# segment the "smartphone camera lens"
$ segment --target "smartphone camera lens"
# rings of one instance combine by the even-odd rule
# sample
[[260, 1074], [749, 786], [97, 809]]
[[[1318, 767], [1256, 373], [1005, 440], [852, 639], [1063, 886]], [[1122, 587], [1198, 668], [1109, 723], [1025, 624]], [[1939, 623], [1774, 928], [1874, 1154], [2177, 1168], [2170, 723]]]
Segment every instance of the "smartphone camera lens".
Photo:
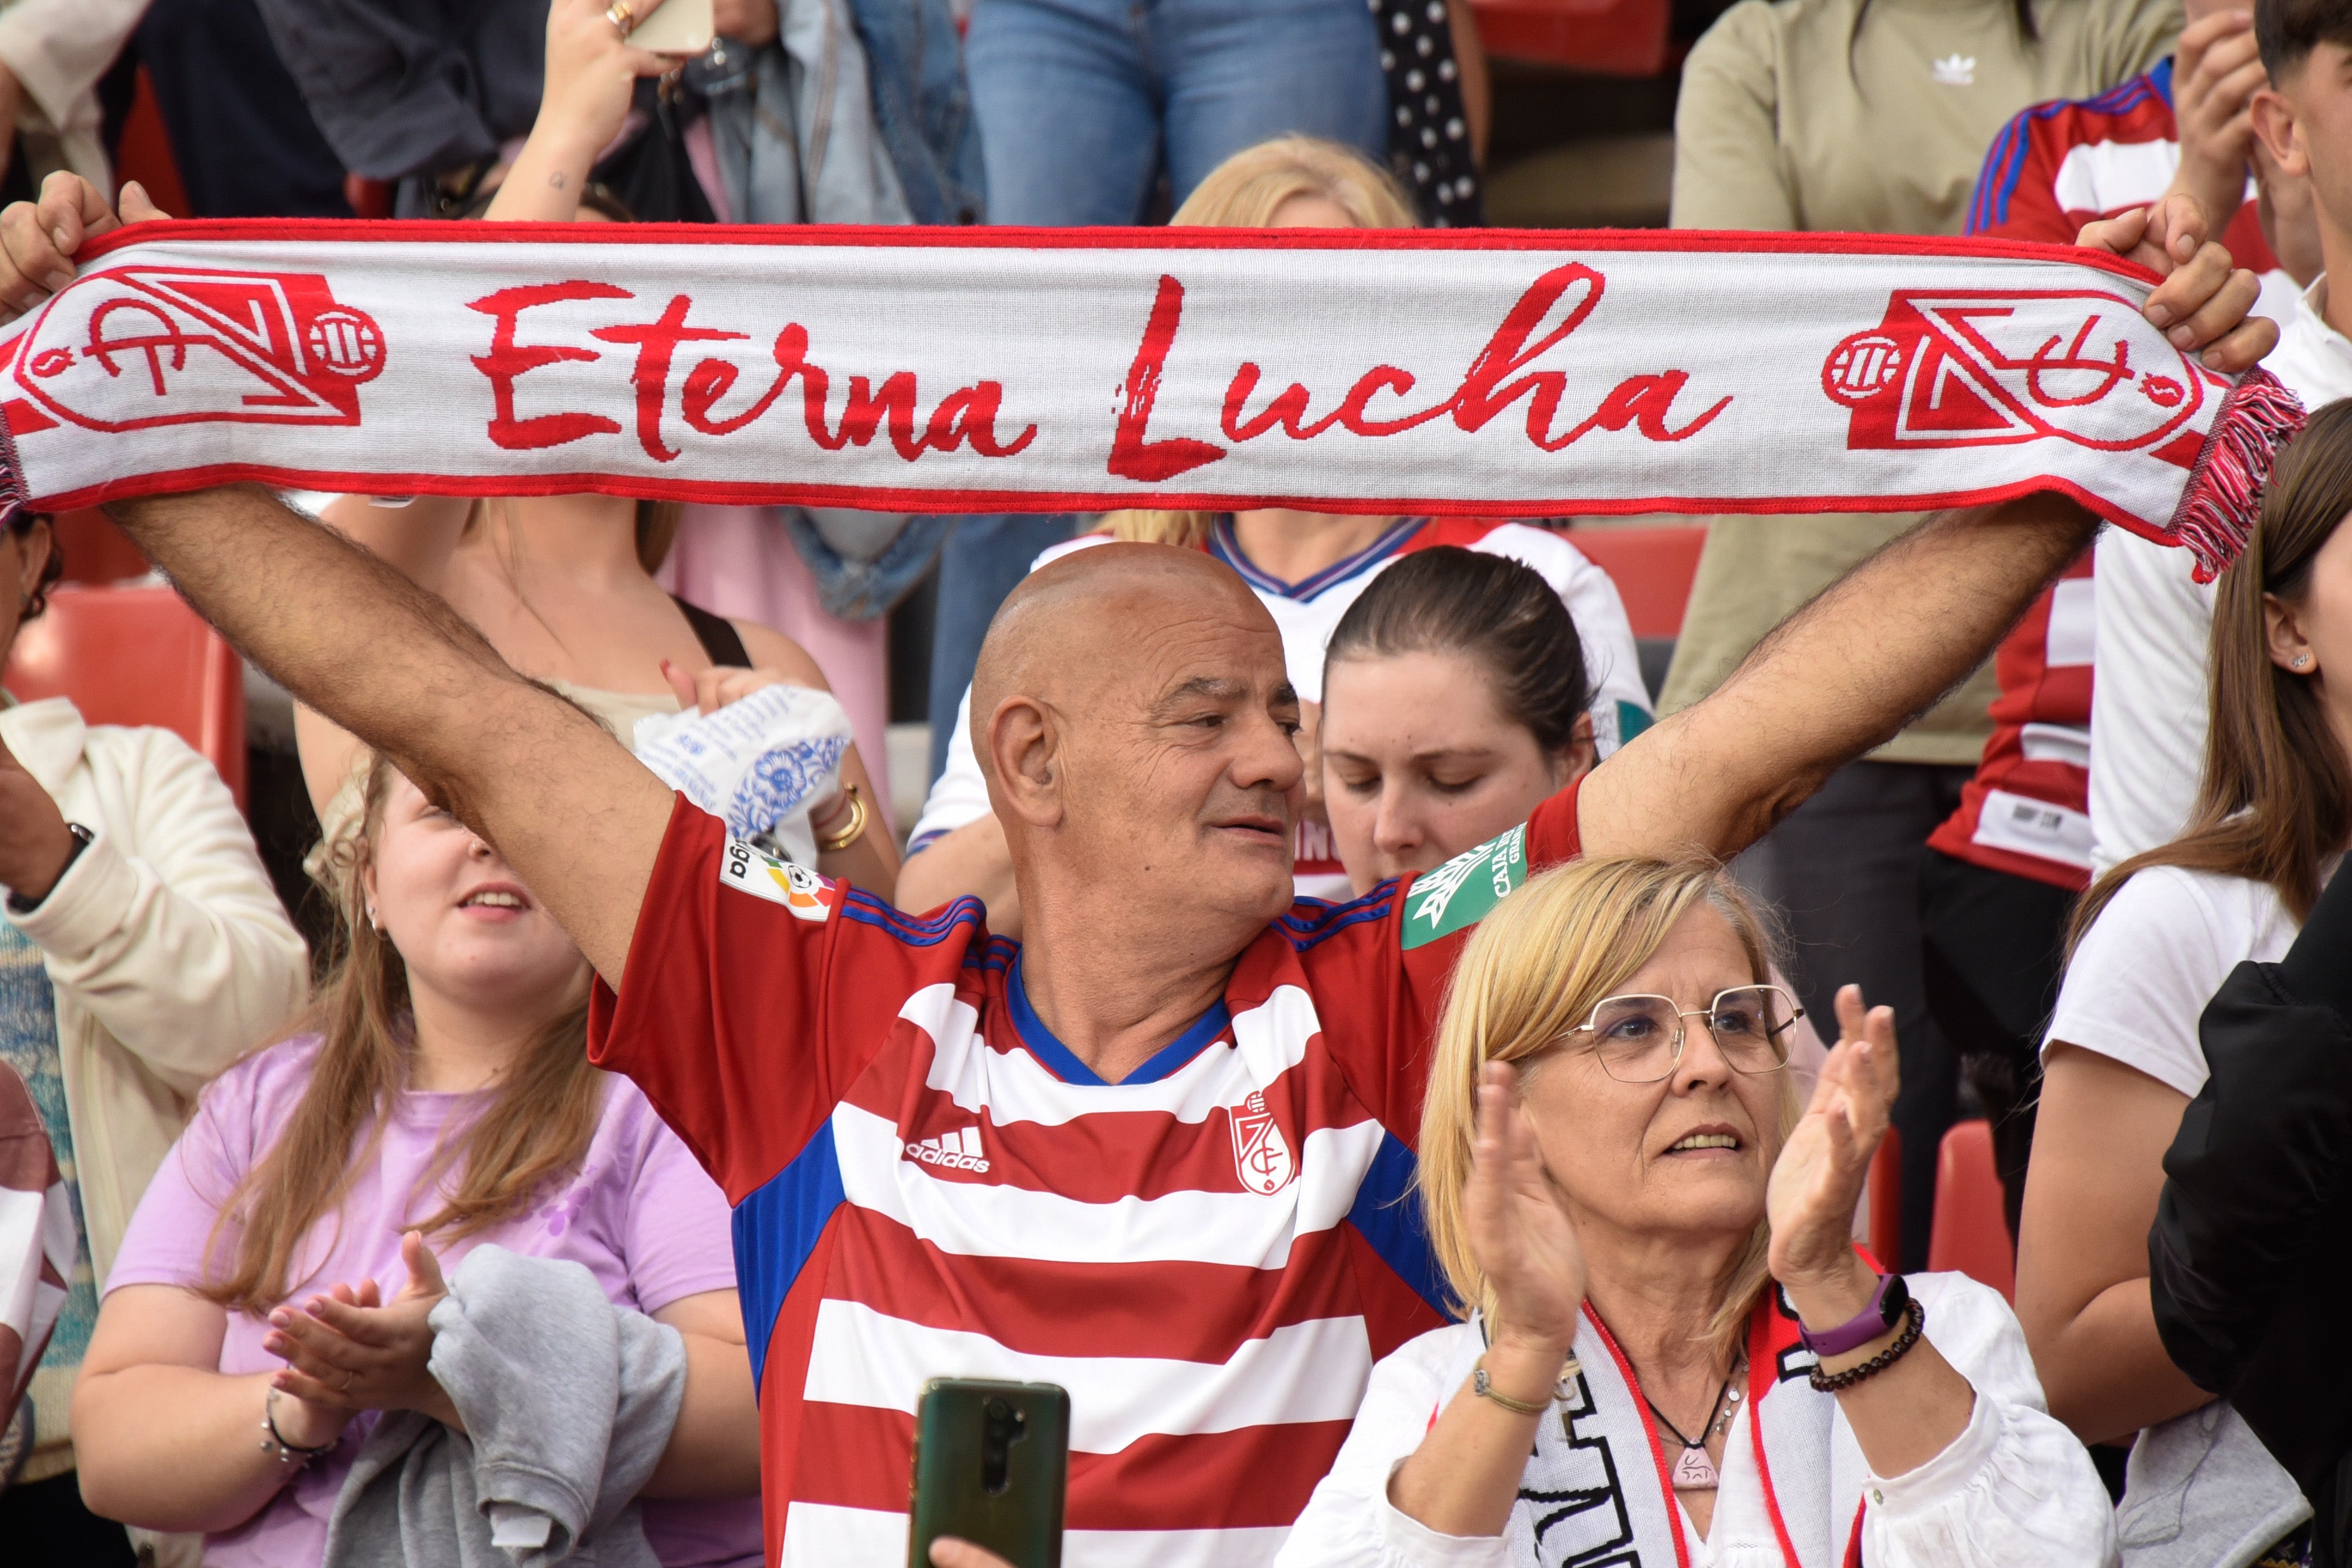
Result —
[[992, 1399], [987, 1407], [987, 1415], [993, 1421], [1002, 1422], [1009, 1418], [1012, 1413], [1009, 1405], [1003, 1399]]

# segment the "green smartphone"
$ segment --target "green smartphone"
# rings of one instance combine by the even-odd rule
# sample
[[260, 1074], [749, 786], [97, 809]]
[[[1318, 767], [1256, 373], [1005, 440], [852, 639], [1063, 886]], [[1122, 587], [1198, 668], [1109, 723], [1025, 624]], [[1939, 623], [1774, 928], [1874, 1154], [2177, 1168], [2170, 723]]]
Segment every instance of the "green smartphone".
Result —
[[1066, 1389], [1048, 1384], [942, 1378], [927, 1383], [919, 1398], [912, 1469], [909, 1568], [930, 1568], [929, 1547], [938, 1537], [958, 1537], [986, 1548], [1018, 1568], [1059, 1568], [1068, 1466], [1069, 1402]]

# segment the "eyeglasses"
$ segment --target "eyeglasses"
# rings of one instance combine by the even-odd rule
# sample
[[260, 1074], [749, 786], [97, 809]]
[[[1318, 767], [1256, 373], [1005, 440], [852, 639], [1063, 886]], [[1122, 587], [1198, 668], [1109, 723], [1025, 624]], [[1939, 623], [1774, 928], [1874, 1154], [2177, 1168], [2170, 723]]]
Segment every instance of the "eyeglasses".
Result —
[[1769, 984], [1728, 988], [1717, 994], [1706, 1009], [1682, 1011], [1671, 998], [1650, 994], [1609, 996], [1597, 1005], [1587, 1022], [1567, 1032], [1571, 1036], [1589, 1033], [1601, 1065], [1612, 1079], [1630, 1083], [1655, 1082], [1672, 1077], [1679, 1062], [1685, 1036], [1685, 1017], [1700, 1017], [1727, 1064], [1742, 1074], [1760, 1075], [1777, 1071], [1787, 1064], [1790, 1029], [1804, 1012], [1785, 989]]

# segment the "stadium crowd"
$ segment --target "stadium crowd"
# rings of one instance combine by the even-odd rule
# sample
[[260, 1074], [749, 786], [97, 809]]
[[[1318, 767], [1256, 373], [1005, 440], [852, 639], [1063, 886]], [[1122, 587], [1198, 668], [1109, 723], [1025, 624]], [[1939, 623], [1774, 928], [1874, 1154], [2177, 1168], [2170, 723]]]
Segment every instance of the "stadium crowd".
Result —
[[[402, 497], [215, 488], [110, 501], [111, 522], [293, 707], [305, 901], [273, 877], [234, 781], [171, 730], [89, 721], [68, 696], [0, 705], [0, 1561], [46, 1565], [901, 1564], [919, 1391], [940, 1376], [1059, 1384], [1071, 1402], [1063, 1561], [1095, 1565], [2336, 1568], [2352, 1565], [2352, 1400], [2337, 1377], [2352, 1089], [2352, 0], [1736, 0], [1681, 65], [1673, 225], [2040, 241], [2147, 267], [2147, 321], [2217, 373], [2268, 370], [2311, 415], [2272, 469], [2242, 553], [2216, 577], [2053, 489], [1954, 510], [1713, 518], [1668, 668], [1650, 671], [1599, 522], [1252, 510], [940, 516], [562, 495]], [[717, 0], [714, 43], [685, 60], [631, 43], [659, 1], [0, 0], [0, 307], [13, 321], [69, 285], [92, 238], [174, 216], [110, 163], [131, 60], [198, 216], [1392, 230], [1481, 222], [1491, 82], [1469, 0]], [[722, 715], [781, 727], [819, 780], [749, 842], [663, 771], [687, 726]], [[918, 820], [893, 825], [886, 614], [934, 573], [930, 780]], [[13, 500], [0, 510], [0, 662], [79, 588], [63, 521]], [[1996, 1268], [1931, 1268], [1958, 1124], [1989, 1127]], [[942, 1538], [935, 1568], [1006, 1568], [992, 1552]]]

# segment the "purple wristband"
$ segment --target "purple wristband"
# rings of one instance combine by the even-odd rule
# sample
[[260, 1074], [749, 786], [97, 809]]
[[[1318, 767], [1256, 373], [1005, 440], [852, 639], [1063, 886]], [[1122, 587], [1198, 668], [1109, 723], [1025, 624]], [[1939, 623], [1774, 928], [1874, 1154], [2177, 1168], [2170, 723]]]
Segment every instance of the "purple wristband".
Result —
[[1801, 1340], [1817, 1357], [1824, 1359], [1850, 1352], [1882, 1336], [1900, 1321], [1910, 1299], [1905, 1281], [1899, 1272], [1878, 1275], [1877, 1284], [1867, 1304], [1855, 1317], [1833, 1328], [1816, 1333], [1799, 1323]]

